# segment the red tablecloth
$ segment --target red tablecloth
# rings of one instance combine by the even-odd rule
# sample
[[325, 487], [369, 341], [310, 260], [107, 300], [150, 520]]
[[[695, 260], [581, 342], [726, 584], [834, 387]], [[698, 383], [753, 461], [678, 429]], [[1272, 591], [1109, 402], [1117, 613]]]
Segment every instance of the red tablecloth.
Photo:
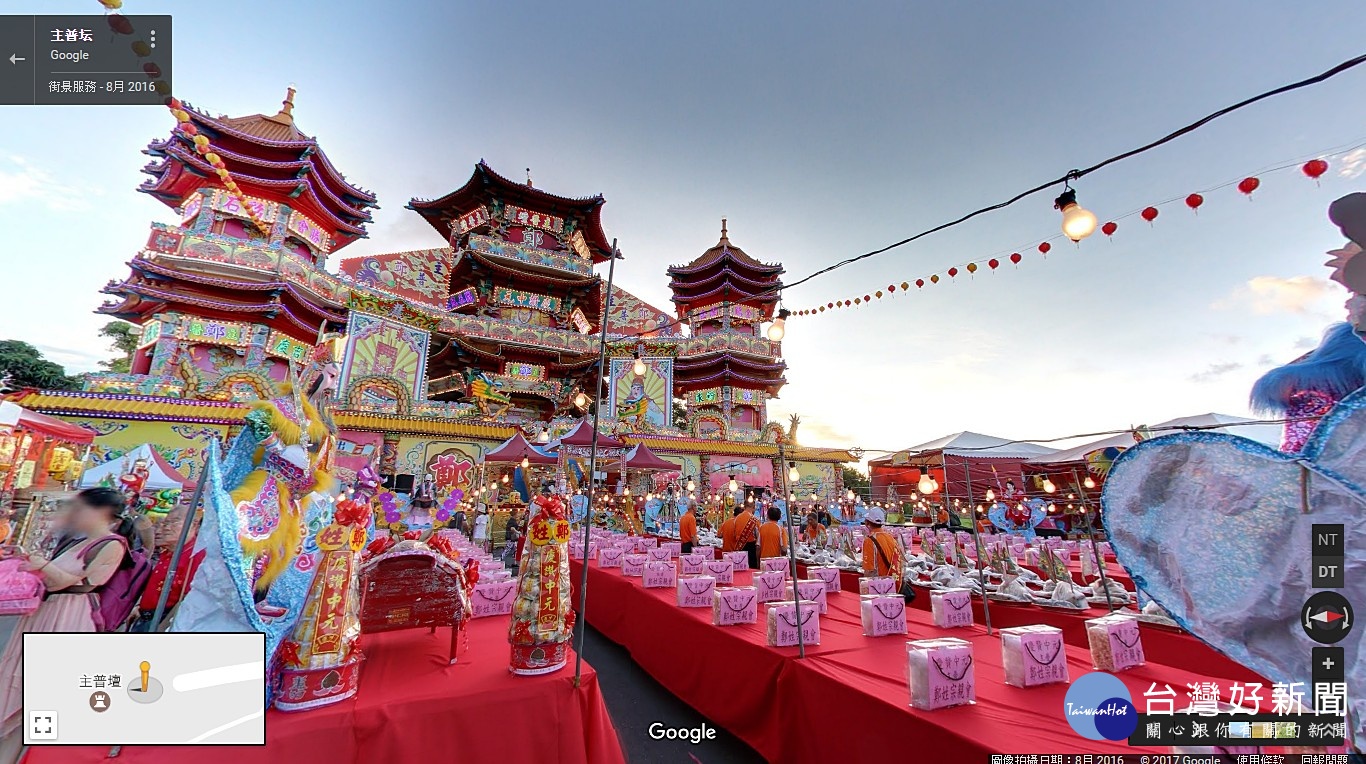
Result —
[[[1214, 678], [1244, 682], [1260, 682], [1270, 687], [1270, 682], [1214, 650], [1187, 633], [1145, 624], [1142, 631], [1145, 656], [1153, 662]], [[1027, 625], [1044, 624], [1062, 629], [1065, 643], [1089, 651], [1085, 620], [1107, 615], [1108, 608], [1094, 607], [1084, 611], [1072, 611], [1036, 606], [1011, 606], [993, 601], [991, 608], [992, 624], [996, 629]], [[841, 571], [841, 586], [843, 591], [857, 593], [860, 575], [847, 571]], [[931, 608], [929, 592], [920, 588], [913, 607], [928, 612]], [[986, 623], [981, 599], [973, 598], [975, 623]], [[805, 565], [798, 563], [799, 575], [805, 575]]]
[[[509, 674], [508, 618], [492, 617], [472, 621], [468, 648], [462, 644], [457, 665], [447, 666], [450, 631], [419, 629], [366, 636], [363, 642], [367, 657], [358, 694], [347, 701], [311, 711], [288, 713], [269, 711], [266, 720], [268, 745], [251, 747], [125, 747], [116, 761], [129, 763], [261, 764], [332, 764], [388, 762], [519, 762], [542, 761], [569, 764], [615, 764], [626, 760], [602, 697], [595, 672], [585, 663], [582, 686], [573, 688], [573, 654], [566, 669], [547, 676], [520, 677]], [[37, 764], [76, 762], [108, 762], [108, 747], [41, 747], [31, 749], [27, 762]]]
[[[985, 761], [989, 754], [1087, 751], [1091, 753], [1161, 753], [1166, 749], [1134, 749], [1122, 743], [1086, 740], [1074, 734], [1062, 716], [1066, 684], [1022, 690], [1005, 685], [999, 638], [987, 635], [981, 626], [947, 631], [934, 628], [929, 613], [916, 609], [908, 610], [909, 636], [874, 639], [862, 636], [856, 594], [842, 593], [829, 597], [830, 612], [821, 619], [821, 645], [808, 647], [805, 660], [796, 660], [797, 648], [767, 648], [763, 624], [713, 627], [710, 609], [678, 609], [675, 589], [642, 589], [640, 580], [589, 565], [588, 622], [627, 649], [639, 664], [669, 690], [775, 762], [881, 761], [894, 749], [888, 736], [870, 731], [892, 731], [924, 761]], [[910, 707], [906, 678], [906, 640], [950, 635], [974, 642], [977, 704], [927, 713]], [[1141, 709], [1143, 693], [1155, 682], [1176, 688], [1178, 693], [1205, 676], [1151, 663], [1119, 675]], [[1092, 670], [1088, 651], [1068, 645], [1069, 672], [1074, 679]], [[749, 583], [750, 572], [736, 573], [736, 585]]]

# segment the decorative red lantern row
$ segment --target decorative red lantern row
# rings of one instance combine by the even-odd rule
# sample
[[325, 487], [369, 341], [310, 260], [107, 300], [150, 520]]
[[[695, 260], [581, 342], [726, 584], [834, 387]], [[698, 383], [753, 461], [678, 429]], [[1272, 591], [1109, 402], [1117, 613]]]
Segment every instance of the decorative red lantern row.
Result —
[[[1330, 168], [1328, 160], [1318, 158], [1303, 163], [1299, 168], [1303, 175], [1317, 182]], [[809, 315], [824, 311], [829, 308], [847, 307], [873, 301], [873, 296], [865, 295], [852, 301], [837, 301], [820, 308], [798, 311], [796, 315]], [[1247, 176], [1236, 184], [1236, 189], [1250, 199], [1253, 193], [1260, 188], [1261, 180], [1255, 176]], [[1183, 203], [1196, 214], [1206, 201], [1201, 193], [1192, 193], [1183, 198]], [[1151, 225], [1159, 217], [1159, 209], [1155, 206], [1147, 206], [1138, 213], [1140, 217]], [[914, 284], [919, 289], [923, 289], [927, 283], [938, 284], [941, 278], [937, 273], [928, 277], [915, 279]], [[1106, 237], [1113, 237], [1119, 226], [1115, 221], [1108, 221], [1099, 228]], [[1045, 241], [1037, 245], [1037, 251], [1045, 257], [1052, 249], [1051, 242]], [[1018, 266], [1024, 257], [1018, 251], [1007, 256], [1011, 263]], [[961, 267], [970, 274], [975, 274], [980, 266], [975, 262], [970, 262]], [[1001, 264], [1000, 260], [992, 258], [985, 262], [989, 269], [995, 271]], [[956, 278], [961, 269], [955, 265], [945, 272], [949, 278]], [[909, 292], [910, 283], [904, 282], [900, 286], [903, 292]], [[896, 293], [896, 285], [889, 285], [886, 291], [890, 294]], [[874, 293], [879, 300], [883, 297], [883, 292]]]

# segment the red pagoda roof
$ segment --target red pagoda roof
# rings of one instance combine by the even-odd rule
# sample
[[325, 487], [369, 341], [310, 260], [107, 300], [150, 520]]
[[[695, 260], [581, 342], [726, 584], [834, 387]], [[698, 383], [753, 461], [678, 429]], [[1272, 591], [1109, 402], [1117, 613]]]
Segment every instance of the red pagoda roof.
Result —
[[605, 201], [601, 195], [576, 199], [554, 195], [534, 187], [528, 183], [520, 183], [499, 175], [482, 160], [475, 167], [472, 176], [464, 185], [440, 198], [431, 200], [413, 198], [406, 207], [419, 213], [449, 242], [452, 234], [451, 221], [494, 197], [501, 201], [559, 217], [579, 219], [579, 229], [593, 254], [594, 263], [606, 262], [610, 257], [611, 246], [601, 226], [601, 208]]
[[[290, 89], [280, 112], [271, 116], [260, 114], [238, 117], [213, 117], [186, 104], [181, 104], [198, 130], [211, 139], [212, 150], [223, 158], [229, 172], [246, 194], [287, 204], [331, 227], [336, 249], [366, 234], [363, 225], [372, 220], [368, 208], [377, 207], [375, 195], [348, 183], [330, 162], [315, 139], [302, 134], [292, 116], [294, 89]], [[198, 154], [190, 138], [177, 129], [168, 138], [152, 142], [144, 152], [162, 160], [145, 166], [142, 171], [153, 176], [138, 189], [160, 199], [169, 206], [178, 207], [199, 188], [220, 186], [213, 167]]]
[[672, 301], [676, 304], [680, 316], [695, 308], [707, 306], [722, 302], [741, 303], [756, 303], [761, 306], [770, 306], [777, 303], [782, 285], [780, 277], [784, 270], [781, 265], [761, 263], [730, 243], [724, 218], [719, 242], [687, 266], [671, 266], [666, 272], [671, 278], [670, 287], [674, 294]]

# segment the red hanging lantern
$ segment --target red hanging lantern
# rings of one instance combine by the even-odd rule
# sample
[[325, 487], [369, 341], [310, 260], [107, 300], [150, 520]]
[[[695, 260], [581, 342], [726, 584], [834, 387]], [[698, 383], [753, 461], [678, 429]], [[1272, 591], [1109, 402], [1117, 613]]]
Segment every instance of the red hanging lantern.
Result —
[[1104, 223], [1101, 229], [1103, 234], [1110, 238], [1117, 231], [1117, 224], [1112, 221]]
[[917, 288], [921, 288], [925, 285], [925, 281], [922, 279], [917, 279], [915, 283], [917, 287]]
[[1186, 197], [1185, 204], [1193, 211], [1198, 212], [1198, 208], [1205, 202], [1203, 196], [1197, 193], [1192, 193]]
[[181, 109], [182, 105], [177, 98], [172, 97], [167, 99], [166, 104], [170, 110], [177, 110]]
[[831, 308], [832, 310], [835, 306], [834, 303], [827, 303], [827, 307]]
[[194, 137], [198, 132], [196, 126], [191, 123], [181, 123], [178, 127], [183, 134]]
[[956, 267], [951, 267], [947, 272], [950, 277], [956, 277], [958, 270]]
[[845, 300], [843, 304], [847, 307], [851, 305], [851, 303], [849, 300]]
[[1046, 255], [1051, 249], [1051, 245], [1047, 242], [1042, 242], [1038, 247], [1038, 251], [1042, 254]]
[[1240, 192], [1250, 197], [1253, 192], [1259, 187], [1260, 183], [1259, 179], [1255, 177], [1247, 177], [1238, 183], [1237, 188]]
[[869, 302], [872, 300], [871, 299], [870, 295], [865, 294], [862, 298], [864, 302]]
[[1018, 253], [1012, 253], [1009, 258], [1012, 264], [1018, 265], [1022, 259], [1022, 255]]
[[886, 290], [890, 293], [895, 293], [896, 289], [895, 285], [889, 285]]
[[149, 63], [144, 64], [142, 68], [144, 72], [148, 77], [153, 79], [160, 78], [162, 74], [160, 67], [157, 64], [149, 62]]
[[1158, 216], [1159, 213], [1157, 208], [1151, 206], [1144, 209], [1140, 214], [1143, 219], [1151, 224]]
[[1305, 163], [1302, 167], [1302, 171], [1307, 177], [1317, 180], [1326, 173], [1329, 168], [1328, 162], [1322, 159], [1314, 159]]
[[993, 258], [989, 260], [987, 264], [991, 270], [997, 269], [999, 265], [999, 261]]

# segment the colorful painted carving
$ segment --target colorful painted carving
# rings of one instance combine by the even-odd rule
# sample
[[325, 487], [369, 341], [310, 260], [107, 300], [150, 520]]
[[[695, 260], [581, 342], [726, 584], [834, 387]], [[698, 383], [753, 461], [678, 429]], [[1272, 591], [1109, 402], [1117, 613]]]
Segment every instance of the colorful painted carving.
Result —
[[505, 393], [500, 390], [501, 382], [493, 380], [487, 375], [472, 369], [468, 378], [468, 394], [474, 398], [480, 413], [486, 416], [502, 416], [512, 405], [511, 398]]

